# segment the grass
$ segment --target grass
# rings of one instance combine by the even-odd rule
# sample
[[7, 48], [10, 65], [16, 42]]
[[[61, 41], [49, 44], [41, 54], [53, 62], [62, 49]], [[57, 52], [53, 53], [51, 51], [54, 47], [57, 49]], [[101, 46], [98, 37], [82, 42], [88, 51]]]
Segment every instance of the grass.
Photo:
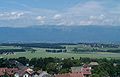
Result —
[[16, 52], [15, 54], [11, 55], [0, 55], [0, 57], [7, 58], [12, 58], [25, 57], [30, 59], [33, 58], [38, 58], [42, 57], [43, 58], [48, 57], [52, 57], [55, 58], [53, 57], [62, 58], [69, 58], [73, 57], [77, 59], [79, 59], [81, 57], [98, 58], [108, 58], [108, 59], [112, 58], [116, 59], [120, 59], [120, 53], [115, 53], [101, 52], [87, 53], [78, 53], [80, 54], [72, 53], [49, 53], [44, 51], [46, 50], [42, 48], [38, 48], [35, 50], [38, 50], [34, 53], [32, 53], [28, 51], [26, 52]]
[[18, 47], [10, 46], [0, 46], [0, 49], [20, 49], [22, 47]]

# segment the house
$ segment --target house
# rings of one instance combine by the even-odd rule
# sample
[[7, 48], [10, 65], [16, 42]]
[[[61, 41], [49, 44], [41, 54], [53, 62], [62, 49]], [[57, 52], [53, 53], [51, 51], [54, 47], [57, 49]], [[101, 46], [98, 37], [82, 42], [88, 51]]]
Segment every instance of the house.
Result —
[[24, 67], [26, 68], [17, 69], [19, 68], [0, 68], [0, 77], [8, 76], [9, 77], [51, 77], [51, 74], [50, 76], [47, 72], [43, 71], [38, 72], [40, 71], [36, 72], [38, 73], [35, 72], [31, 69], [27, 67], [28, 68]]
[[5, 74], [5, 72], [7, 68], [0, 68], [0, 76], [4, 76]]
[[91, 73], [91, 67], [88, 66], [88, 65], [84, 65], [80, 67], [71, 67], [71, 73], [62, 74], [58, 74], [54, 76], [56, 77], [90, 77]]
[[90, 77], [91, 73], [92, 75], [91, 71], [91, 67], [83, 67], [82, 66], [81, 71], [85, 77]]
[[55, 75], [55, 77], [84, 77], [83, 73], [79, 72], [74, 72], [72, 73], [60, 74]]
[[36, 72], [35, 72], [33, 77], [51, 77], [51, 75], [49, 75], [46, 71], [42, 71], [40, 70]]
[[51, 77], [46, 71], [42, 71], [40, 70], [36, 72], [31, 69], [27, 67], [26, 67], [22, 69], [17, 71], [14, 75], [14, 77]]
[[0, 68], [0, 77], [3, 76], [8, 75], [6, 76], [13, 77], [15, 72], [18, 71], [18, 68]]
[[82, 66], [80, 67], [71, 67], [71, 72], [81, 72], [81, 70]]
[[88, 66], [88, 65], [84, 65], [80, 67], [71, 67], [71, 72], [74, 73], [81, 72], [84, 76], [85, 77], [90, 77], [91, 73], [92, 75], [91, 71], [91, 67]]
[[31, 69], [27, 67], [23, 68], [22, 69], [15, 72], [14, 77], [33, 77], [34, 71]]
[[42, 70], [36, 72], [29, 68], [30, 67], [25, 66], [21, 63], [15, 60], [11, 60], [7, 62], [12, 65], [16, 65], [18, 67], [16, 68], [6, 68], [8, 67], [4, 68], [0, 68], [0, 77], [2, 77], [3, 75], [3, 77], [7, 75], [9, 77], [51, 77], [51, 75], [49, 75], [46, 71], [42, 71]]
[[92, 62], [88, 64], [91, 66], [98, 66], [99, 65], [98, 62]]

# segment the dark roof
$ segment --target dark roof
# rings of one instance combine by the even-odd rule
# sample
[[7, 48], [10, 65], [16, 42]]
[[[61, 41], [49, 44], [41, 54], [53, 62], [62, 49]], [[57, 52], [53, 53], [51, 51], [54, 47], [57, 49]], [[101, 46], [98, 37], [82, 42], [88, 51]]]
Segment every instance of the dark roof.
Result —
[[9, 60], [9, 62], [8, 60], [9, 64], [14, 64], [15, 65], [20, 69], [25, 67], [27, 66], [25, 66], [21, 63], [16, 60]]

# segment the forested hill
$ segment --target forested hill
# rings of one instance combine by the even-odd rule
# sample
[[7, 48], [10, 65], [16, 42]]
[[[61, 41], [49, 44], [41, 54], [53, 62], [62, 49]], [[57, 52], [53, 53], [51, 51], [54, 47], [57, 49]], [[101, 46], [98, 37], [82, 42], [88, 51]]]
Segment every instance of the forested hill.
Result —
[[0, 30], [0, 42], [120, 42], [120, 37], [117, 36], [120, 36], [120, 27], [118, 26], [111, 27], [101, 26], [75, 26], [69, 27], [71, 26], [67, 27], [69, 26], [66, 27], [62, 26], [63, 27], [59, 26], [45, 26], [41, 27], [33, 27], [19, 28], [15, 28], [1, 27]]

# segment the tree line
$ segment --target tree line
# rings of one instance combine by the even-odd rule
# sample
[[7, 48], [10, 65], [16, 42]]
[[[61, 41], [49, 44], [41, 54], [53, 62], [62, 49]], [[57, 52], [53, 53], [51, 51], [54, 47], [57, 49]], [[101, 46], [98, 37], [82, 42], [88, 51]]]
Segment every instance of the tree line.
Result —
[[50, 52], [55, 53], [67, 52], [67, 50], [65, 48], [64, 50], [60, 49], [47, 49], [46, 52]]
[[42, 48], [48, 48], [61, 49], [65, 49], [66, 47], [59, 45], [61, 44], [55, 43], [4, 43], [0, 44], [2, 46], [15, 46], [19, 47], [17, 46], [24, 47], [29, 47]]
[[100, 49], [95, 49], [97, 48], [89, 49], [82, 49], [75, 47], [71, 50], [76, 53], [83, 52], [109, 52], [116, 53], [120, 53], [120, 49], [110, 49], [112, 50], [108, 49], [106, 50], [102, 49], [104, 50]]

